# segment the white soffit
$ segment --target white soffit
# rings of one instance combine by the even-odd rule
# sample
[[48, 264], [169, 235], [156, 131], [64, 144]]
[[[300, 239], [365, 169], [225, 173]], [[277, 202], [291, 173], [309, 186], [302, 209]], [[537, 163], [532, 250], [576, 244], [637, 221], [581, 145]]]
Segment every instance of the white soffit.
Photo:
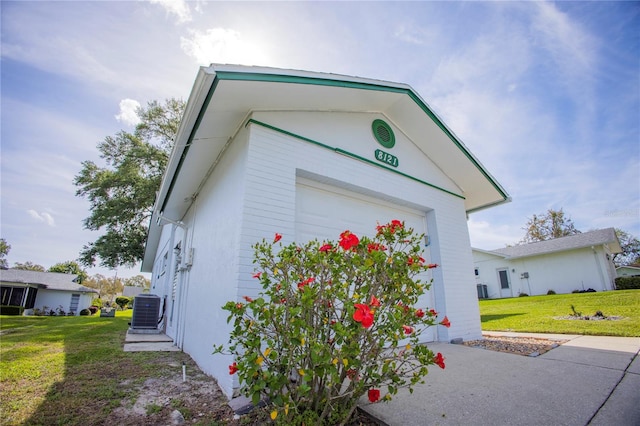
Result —
[[163, 181], [157, 208], [171, 218], [181, 218], [188, 208], [190, 196], [197, 190], [205, 174], [224, 148], [253, 111], [333, 111], [382, 113], [392, 121], [446, 174], [463, 190], [466, 211], [471, 211], [508, 201], [508, 195], [458, 139], [435, 115], [410, 87], [405, 85], [336, 75], [262, 68], [214, 65], [201, 70], [189, 100], [183, 125], [178, 134], [177, 146], [171, 157], [168, 172]]

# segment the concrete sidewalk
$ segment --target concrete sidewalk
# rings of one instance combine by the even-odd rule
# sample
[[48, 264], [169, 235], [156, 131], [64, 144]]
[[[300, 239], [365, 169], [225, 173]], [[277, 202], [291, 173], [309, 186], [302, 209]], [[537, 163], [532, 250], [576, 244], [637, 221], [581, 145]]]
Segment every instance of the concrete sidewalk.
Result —
[[420, 425], [592, 425], [640, 426], [640, 338], [623, 338], [600, 336], [555, 335], [500, 333], [509, 336], [527, 336], [569, 340], [560, 346], [538, 357], [529, 357], [452, 344], [436, 343], [428, 345], [435, 352], [441, 352], [445, 358], [446, 369], [442, 370], [436, 366], [431, 367], [425, 384], [416, 386], [412, 395], [405, 389], [401, 389], [391, 402], [370, 404], [364, 397], [360, 407], [389, 426]]

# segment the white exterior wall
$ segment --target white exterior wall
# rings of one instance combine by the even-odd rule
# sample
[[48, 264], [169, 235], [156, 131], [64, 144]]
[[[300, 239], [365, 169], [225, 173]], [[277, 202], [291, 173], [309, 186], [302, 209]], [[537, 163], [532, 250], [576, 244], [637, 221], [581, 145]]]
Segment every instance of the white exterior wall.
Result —
[[[292, 242], [295, 236], [296, 181], [299, 177], [316, 181], [410, 207], [426, 213], [428, 233], [431, 239], [431, 260], [441, 266], [433, 270], [436, 311], [450, 318], [451, 328], [438, 327], [437, 339], [443, 341], [460, 336], [467, 340], [481, 337], [480, 319], [473, 273], [473, 265], [463, 199], [411, 179], [289, 135], [255, 124], [249, 124], [236, 136], [183, 220], [187, 230], [182, 239], [183, 250], [194, 249], [193, 266], [180, 273], [180, 315], [174, 341], [198, 363], [205, 372], [214, 376], [229, 397], [237, 385], [237, 377], [228, 375], [228, 365], [234, 361], [228, 356], [211, 354], [214, 345], [227, 344], [231, 328], [226, 322], [228, 314], [220, 308], [229, 300], [240, 301], [243, 295], [254, 296], [259, 292], [258, 281], [252, 278], [254, 270], [252, 245], [264, 238], [270, 240], [276, 232], [283, 235], [283, 245]], [[457, 193], [461, 191], [395, 128], [396, 146], [392, 149], [383, 149], [371, 134], [371, 123], [379, 114], [288, 113], [255, 113], [252, 118], [266, 124], [324, 144], [340, 148], [375, 162], [374, 151], [378, 148], [397, 156], [400, 162], [399, 171]], [[166, 225], [154, 266], [155, 271], [165, 251], [171, 254], [179, 238], [168, 231], [174, 225]], [[151, 293], [160, 294], [152, 288]]]
[[34, 306], [34, 308], [43, 309], [46, 305], [49, 310], [55, 310], [61, 305], [65, 312], [69, 312], [73, 293], [80, 295], [78, 307], [75, 311], [75, 315], [79, 315], [80, 310], [90, 308], [93, 298], [97, 297], [97, 293], [90, 293], [56, 290], [38, 289]]
[[[247, 175], [247, 207], [241, 245], [245, 247], [262, 238], [271, 238], [275, 231], [283, 234], [283, 243], [291, 242], [294, 234], [296, 176], [317, 180], [353, 191], [403, 204], [426, 213], [428, 233], [432, 239], [431, 249], [432, 261], [442, 266], [433, 271], [436, 308], [442, 315], [447, 315], [452, 323], [450, 330], [439, 326], [438, 340], [447, 341], [452, 338], [476, 339], [481, 336], [480, 324], [466, 216], [462, 199], [399, 175], [300, 140], [256, 125], [250, 125], [251, 144]], [[254, 119], [327, 145], [341, 148], [371, 160], [375, 149], [381, 148], [371, 134], [370, 126], [374, 118], [384, 118], [374, 114], [255, 113]], [[400, 158], [399, 171], [453, 191], [458, 189], [436, 166], [428, 167], [429, 161], [395, 126], [396, 146], [392, 149], [382, 149]], [[241, 258], [240, 289], [250, 296], [256, 289], [251, 274], [253, 270], [251, 252]], [[267, 211], [264, 207], [263, 196], [272, 188], [277, 189]]]
[[237, 381], [237, 376], [228, 375], [228, 365], [234, 361], [229, 355], [212, 355], [214, 345], [227, 344], [232, 327], [227, 322], [228, 312], [220, 309], [228, 300], [238, 300], [239, 259], [249, 248], [240, 246], [240, 234], [244, 209], [247, 151], [247, 131], [243, 130], [229, 147], [223, 158], [208, 180], [197, 199], [184, 219], [187, 231], [182, 238], [175, 236], [173, 247], [181, 240], [184, 255], [193, 249], [193, 265], [179, 273], [178, 295], [179, 315], [174, 318], [176, 331], [173, 341], [193, 358], [205, 372], [217, 378], [219, 385], [229, 396]]
[[[559, 294], [570, 293], [575, 290], [585, 290], [591, 288], [597, 291], [612, 290], [614, 276], [611, 271], [611, 267], [604, 248], [600, 247], [578, 249], [561, 252], [510, 260], [484, 253], [474, 252], [475, 267], [479, 268], [479, 274], [476, 278], [477, 284], [487, 284], [489, 298], [500, 298], [500, 287], [497, 269], [508, 268], [513, 298], [522, 293], [533, 295], [543, 295], [552, 290]], [[521, 277], [524, 272], [528, 272], [529, 279]]]

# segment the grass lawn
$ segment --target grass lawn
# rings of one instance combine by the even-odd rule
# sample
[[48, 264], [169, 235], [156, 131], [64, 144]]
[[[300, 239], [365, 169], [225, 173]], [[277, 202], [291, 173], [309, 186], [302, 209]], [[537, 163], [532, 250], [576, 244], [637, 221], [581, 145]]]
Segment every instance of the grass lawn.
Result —
[[142, 382], [152, 374], [156, 375], [163, 365], [153, 361], [158, 357], [158, 353], [149, 352], [127, 353], [123, 351], [124, 340], [132, 310], [118, 311], [115, 318], [101, 318], [97, 316], [55, 317], [32, 317], [0, 316], [0, 409], [3, 425], [59, 425], [102, 424], [113, 409], [121, 404], [122, 399], [135, 398], [130, 386], [121, 386], [123, 382]]
[[[503, 299], [481, 300], [479, 304], [481, 316], [482, 329], [486, 331], [505, 331], [619, 336], [634, 337], [640, 337], [640, 290], [618, 290], [605, 292], [534, 296]], [[555, 319], [553, 318], [572, 315], [571, 305], [584, 315], [592, 315], [599, 310], [606, 316], [618, 316], [623, 318], [614, 321], [570, 320]]]

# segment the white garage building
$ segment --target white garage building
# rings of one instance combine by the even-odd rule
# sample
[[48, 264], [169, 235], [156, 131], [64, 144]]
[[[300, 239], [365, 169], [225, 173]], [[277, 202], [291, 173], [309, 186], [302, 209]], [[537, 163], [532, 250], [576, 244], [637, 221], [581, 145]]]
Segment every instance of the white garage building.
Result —
[[374, 234], [376, 224], [401, 219], [418, 232], [426, 234], [424, 256], [428, 262], [442, 265], [433, 271], [434, 285], [421, 302], [450, 317], [451, 329], [439, 328], [421, 338], [425, 341], [480, 338], [481, 330], [467, 221], [467, 213], [509, 201], [505, 191], [409, 85], [336, 75], [266, 68], [214, 65], [199, 70], [156, 202], [142, 268], [152, 274], [152, 292], [164, 299], [164, 331], [208, 373], [217, 378], [222, 389], [230, 396], [234, 386], [233, 377], [228, 374], [229, 357], [211, 354], [214, 344], [227, 344], [230, 330], [222, 304], [258, 293], [254, 272], [252, 245], [263, 238], [271, 239], [276, 232], [283, 235], [283, 243], [306, 241], [313, 238], [335, 240], [346, 228], [357, 235]]

